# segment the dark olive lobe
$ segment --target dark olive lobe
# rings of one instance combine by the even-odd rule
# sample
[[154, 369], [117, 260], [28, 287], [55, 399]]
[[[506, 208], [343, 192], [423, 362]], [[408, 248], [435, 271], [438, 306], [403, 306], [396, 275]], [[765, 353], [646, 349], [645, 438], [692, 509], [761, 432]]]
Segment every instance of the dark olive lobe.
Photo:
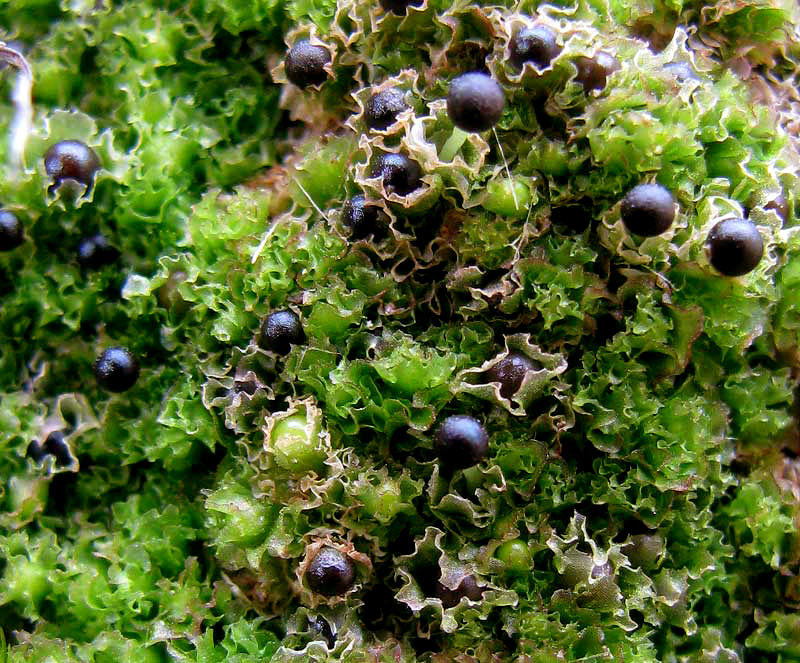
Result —
[[0, 210], [0, 251], [10, 251], [16, 248], [22, 244], [24, 240], [23, 229], [22, 224], [14, 214], [7, 210]]
[[764, 249], [763, 240], [757, 228], [751, 221], [737, 218], [731, 218], [719, 222], [710, 231], [707, 240], [707, 246], [710, 264], [720, 273], [727, 276], [740, 276], [752, 271], [758, 264], [762, 257]]
[[664, 538], [658, 533], [652, 534], [642, 534], [632, 535], [629, 542], [620, 549], [628, 558], [632, 566], [637, 567], [648, 568], [655, 565], [664, 548]]
[[420, 187], [422, 174], [421, 168], [416, 162], [401, 154], [388, 153], [381, 155], [373, 167], [371, 174], [373, 178], [378, 177], [382, 178], [383, 185], [387, 192], [403, 196], [407, 195]]
[[285, 61], [286, 76], [290, 82], [301, 88], [305, 88], [312, 85], [320, 85], [327, 79], [328, 74], [324, 67], [330, 60], [330, 54], [326, 48], [312, 44], [309, 40], [303, 39], [294, 44], [287, 54]]
[[669, 190], [657, 183], [639, 184], [629, 191], [623, 198], [621, 202], [621, 214], [622, 220], [628, 231], [639, 236], [652, 237], [662, 234], [669, 229], [675, 219], [675, 199]]
[[120, 254], [118, 250], [110, 244], [104, 236], [98, 234], [81, 240], [78, 247], [78, 262], [82, 268], [90, 270], [95, 270], [114, 263], [118, 259]]
[[608, 76], [612, 73], [620, 68], [620, 64], [618, 60], [609, 54], [601, 51], [592, 58], [586, 57], [578, 57], [575, 63], [577, 68], [576, 81], [582, 84], [586, 92], [593, 90], [602, 90], [606, 85]]
[[182, 270], [176, 270], [171, 273], [166, 281], [156, 292], [157, 299], [161, 307], [170, 311], [179, 316], [183, 315], [190, 309], [190, 303], [184, 299], [179, 290], [179, 286], [188, 278], [188, 274]]
[[403, 92], [396, 88], [389, 88], [380, 92], [373, 94], [367, 101], [364, 112], [364, 119], [367, 126], [373, 129], [384, 129], [394, 123], [399, 113], [407, 108]]
[[100, 167], [99, 159], [93, 150], [83, 142], [75, 140], [63, 140], [51, 146], [44, 155], [45, 169], [47, 173], [53, 180], [53, 185], [58, 186], [63, 180], [74, 180], [88, 187], [92, 184], [95, 174]]
[[56, 465], [62, 467], [71, 464], [72, 458], [69, 448], [64, 438], [64, 434], [60, 431], [52, 431], [45, 440], [43, 447], [45, 452], [53, 456], [56, 461]]
[[551, 222], [568, 232], [576, 234], [582, 233], [591, 225], [592, 217], [591, 208], [587, 205], [571, 204], [552, 208], [550, 216]]
[[478, 586], [474, 575], [467, 575], [461, 582], [455, 590], [449, 588], [440, 582], [437, 582], [435, 590], [436, 597], [440, 599], [445, 609], [451, 608], [457, 605], [461, 599], [465, 597], [473, 601], [477, 601], [481, 599], [483, 595], [483, 589]]
[[352, 561], [345, 555], [336, 549], [329, 547], [324, 547], [316, 555], [309, 564], [305, 577], [309, 587], [316, 593], [326, 596], [337, 596], [345, 593], [353, 586], [355, 579], [355, 568]]
[[234, 387], [233, 389], [234, 393], [244, 393], [252, 397], [256, 392], [259, 386], [252, 380], [246, 380], [242, 381], [236, 380], [234, 383]]
[[556, 32], [544, 25], [536, 25], [529, 28], [524, 28], [515, 34], [509, 43], [510, 55], [509, 59], [513, 66], [520, 70], [528, 61], [540, 68], [547, 67], [560, 51], [556, 41]]
[[470, 72], [457, 77], [451, 82], [447, 100], [448, 115], [455, 126], [467, 132], [481, 132], [492, 128], [499, 120], [502, 115], [505, 104], [504, 93], [496, 81], [490, 76], [481, 72]]
[[476, 465], [485, 459], [488, 455], [488, 435], [482, 424], [472, 417], [467, 415], [451, 415], [440, 425], [435, 437], [435, 448], [437, 455], [445, 469], [462, 469]]
[[378, 223], [378, 207], [371, 205], [366, 205], [364, 194], [358, 194], [347, 201], [343, 207], [342, 214], [342, 222], [350, 231], [352, 238], [363, 238], [376, 231]]
[[391, 11], [397, 15], [405, 15], [409, 6], [417, 7], [422, 4], [422, 0], [380, 0], [380, 3], [383, 9], [387, 11]]
[[300, 319], [295, 313], [289, 310], [280, 310], [270, 313], [267, 317], [262, 327], [261, 347], [281, 355], [288, 354], [292, 344], [299, 344], [305, 342], [305, 336]]
[[538, 370], [541, 366], [525, 355], [518, 353], [512, 353], [507, 356], [498, 362], [487, 371], [487, 375], [490, 382], [498, 382], [501, 384], [500, 393], [504, 398], [509, 398], [518, 391], [522, 383], [527, 372]]
[[112, 392], [119, 393], [129, 390], [137, 381], [140, 370], [137, 360], [127, 348], [121, 347], [113, 347], [104, 351], [97, 359], [94, 365], [95, 376], [98, 383], [102, 388]]

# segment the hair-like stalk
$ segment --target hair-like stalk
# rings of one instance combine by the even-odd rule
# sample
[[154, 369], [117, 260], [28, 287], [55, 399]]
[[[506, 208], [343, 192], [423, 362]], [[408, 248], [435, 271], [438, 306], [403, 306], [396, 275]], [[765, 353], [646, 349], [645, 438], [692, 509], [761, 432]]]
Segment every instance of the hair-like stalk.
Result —
[[17, 78], [12, 93], [12, 102], [15, 108], [15, 113], [9, 131], [9, 153], [12, 162], [21, 172], [24, 168], [24, 156], [26, 143], [31, 130], [33, 116], [32, 93], [33, 78], [30, 66], [24, 56], [17, 50], [1, 41], [0, 42], [0, 61], [7, 63], [17, 70]]
[[519, 210], [519, 204], [516, 192], [515, 183], [511, 176], [511, 174], [500, 140], [495, 127], [492, 128], [505, 169], [511, 188], [511, 192], [515, 207], [516, 210]]

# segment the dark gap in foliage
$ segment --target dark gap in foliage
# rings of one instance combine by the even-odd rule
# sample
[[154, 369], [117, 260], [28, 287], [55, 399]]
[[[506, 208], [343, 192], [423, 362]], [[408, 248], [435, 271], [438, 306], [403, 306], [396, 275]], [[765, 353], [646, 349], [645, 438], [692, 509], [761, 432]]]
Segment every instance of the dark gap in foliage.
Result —
[[429, 638], [411, 637], [409, 643], [414, 650], [417, 656], [428, 654], [435, 654], [441, 652], [443, 649], [443, 640], [441, 634], [434, 634]]
[[642, 628], [645, 623], [645, 617], [643, 613], [638, 610], [633, 609], [629, 611], [630, 618], [637, 624], [637, 628]]
[[98, 69], [96, 59], [98, 52], [97, 47], [89, 46], [82, 52], [79, 62], [78, 69], [82, 76], [88, 76], [97, 73]]
[[625, 330], [625, 323], [620, 311], [612, 311], [601, 314], [595, 321], [595, 329], [593, 339], [594, 343], [600, 347], [605, 346], [617, 334]]
[[[63, 517], [72, 512], [74, 506], [75, 490], [80, 477], [80, 472], [59, 472], [52, 477], [49, 484], [48, 499], [45, 511], [46, 515]], [[81, 468], [81, 472], [86, 472], [88, 469]]]
[[16, 613], [10, 605], [0, 606], [0, 621], [1, 627], [6, 637], [6, 642], [12, 643], [15, 642], [15, 638], [9, 636], [14, 632], [29, 633], [33, 633], [36, 627], [35, 622]]
[[620, 270], [615, 267], [612, 267], [608, 276], [607, 287], [608, 291], [612, 294], [616, 294], [619, 290], [619, 288], [627, 282], [627, 277], [622, 274]]
[[740, 478], [744, 478], [750, 475], [751, 469], [750, 465], [744, 460], [739, 458], [734, 458], [731, 462], [729, 466], [731, 471]]
[[563, 117], [548, 113], [545, 106], [546, 97], [540, 94], [536, 99], [531, 102], [531, 107], [534, 109], [536, 120], [544, 135], [552, 140], [565, 140], [567, 133], [567, 128], [566, 123]]
[[398, 589], [392, 579], [395, 570], [392, 563], [382, 565], [375, 570], [376, 581], [363, 595], [363, 604], [357, 612], [367, 628], [375, 632], [388, 631], [400, 637], [406, 631], [410, 631], [415, 628], [414, 624], [403, 623], [412, 619], [413, 613], [409, 607], [395, 598], [395, 594]]

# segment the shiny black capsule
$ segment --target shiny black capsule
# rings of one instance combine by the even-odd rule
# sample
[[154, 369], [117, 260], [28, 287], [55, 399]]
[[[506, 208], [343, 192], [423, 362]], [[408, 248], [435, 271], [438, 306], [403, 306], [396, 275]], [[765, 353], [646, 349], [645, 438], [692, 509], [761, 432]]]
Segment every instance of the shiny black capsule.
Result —
[[719, 222], [710, 231], [707, 240], [707, 248], [709, 260], [713, 267], [722, 274], [728, 276], [741, 276], [753, 270], [762, 258], [764, 249], [763, 240], [757, 228], [751, 221], [737, 218], [731, 218]]
[[95, 152], [86, 144], [77, 140], [62, 140], [51, 146], [44, 155], [45, 170], [53, 182], [53, 187], [58, 187], [64, 180], [72, 180], [88, 187], [92, 185], [96, 173], [100, 167], [100, 162]]
[[675, 200], [671, 192], [660, 184], [654, 183], [639, 184], [629, 191], [623, 198], [621, 202], [621, 218], [628, 231], [636, 235], [647, 237], [657, 236], [668, 230], [675, 218]]
[[576, 81], [582, 84], [586, 92], [594, 90], [602, 90], [606, 86], [608, 76], [620, 68], [620, 64], [618, 60], [610, 54], [600, 51], [593, 57], [578, 57], [575, 63], [577, 68]]
[[372, 178], [381, 177], [386, 192], [404, 196], [410, 194], [421, 186], [422, 170], [416, 162], [401, 154], [388, 153], [380, 156], [374, 165], [371, 174]]
[[114, 263], [120, 257], [120, 252], [108, 242], [108, 240], [102, 235], [99, 234], [87, 237], [81, 240], [78, 246], [78, 263], [83, 269], [90, 270], [96, 270]]
[[444, 469], [461, 469], [473, 466], [484, 460], [488, 455], [488, 435], [481, 423], [471, 416], [465, 415], [453, 415], [446, 418], [437, 431], [433, 445]]
[[407, 108], [403, 92], [396, 88], [388, 88], [371, 96], [366, 103], [364, 113], [364, 119], [367, 126], [373, 129], [385, 129], [396, 121], [398, 114]]
[[269, 314], [263, 324], [260, 346], [282, 356], [288, 354], [293, 344], [302, 344], [306, 339], [300, 318], [291, 310], [278, 310]]
[[345, 555], [336, 549], [329, 547], [324, 547], [317, 553], [308, 566], [305, 577], [308, 585], [314, 592], [328, 597], [341, 595], [345, 593], [353, 586], [355, 579], [355, 568], [353, 562]]
[[367, 205], [364, 194], [359, 194], [349, 199], [344, 205], [342, 211], [342, 222], [349, 230], [351, 237], [358, 239], [363, 238], [377, 231], [379, 222], [379, 208], [374, 205]]
[[540, 68], [544, 68], [550, 65], [551, 61], [558, 55], [560, 49], [557, 44], [555, 32], [547, 26], [542, 24], [521, 29], [513, 36], [509, 44], [510, 55], [509, 59], [512, 65], [518, 69], [522, 68], [524, 64], [530, 62]]
[[480, 72], [469, 72], [454, 78], [451, 83], [447, 98], [447, 108], [449, 117], [455, 126], [467, 132], [481, 132], [492, 128], [499, 120], [502, 115], [505, 104], [504, 94], [498, 83], [490, 75]]
[[330, 62], [330, 55], [327, 49], [321, 46], [313, 44], [306, 38], [295, 43], [287, 54], [285, 61], [285, 70], [288, 80], [298, 87], [305, 88], [314, 85], [321, 85], [329, 76], [324, 66]]
[[99, 385], [106, 390], [117, 393], [125, 392], [134, 386], [139, 376], [140, 369], [137, 360], [127, 348], [121, 347], [111, 347], [104, 351], [96, 360], [94, 366], [95, 377]]
[[17, 216], [7, 210], [0, 210], [0, 251], [10, 251], [16, 248], [22, 244], [24, 240], [23, 227]]
[[539, 364], [525, 355], [520, 353], [511, 353], [498, 362], [487, 371], [488, 382], [500, 382], [500, 394], [505, 398], [509, 398], [517, 392], [521, 386], [525, 376], [530, 371], [534, 371], [542, 368]]

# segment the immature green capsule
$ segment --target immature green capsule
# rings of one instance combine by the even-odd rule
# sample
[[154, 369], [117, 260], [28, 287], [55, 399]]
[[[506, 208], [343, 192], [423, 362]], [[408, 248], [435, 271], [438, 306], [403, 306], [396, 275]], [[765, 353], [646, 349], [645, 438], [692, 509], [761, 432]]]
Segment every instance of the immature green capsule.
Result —
[[206, 510], [212, 515], [214, 535], [217, 541], [242, 546], [251, 546], [260, 543], [267, 535], [271, 512], [268, 504], [254, 497], [249, 487], [238, 484], [225, 485], [209, 494], [205, 503]]
[[295, 474], [301, 474], [311, 471], [322, 472], [326, 455], [320, 444], [319, 436], [321, 429], [321, 421], [316, 415], [309, 416], [306, 411], [301, 411], [276, 421], [271, 432], [271, 443], [276, 463], [281, 467]]
[[530, 187], [518, 178], [512, 180], [502, 177], [490, 181], [486, 187], [486, 197], [481, 205], [486, 209], [500, 215], [510, 217], [526, 215], [531, 198]]
[[506, 565], [507, 571], [511, 573], [526, 573], [531, 571], [532, 567], [532, 562], [528, 546], [522, 541], [518, 539], [514, 539], [505, 542], [496, 550], [495, 556]]
[[361, 509], [364, 514], [382, 523], [388, 523], [395, 517], [403, 505], [400, 486], [394, 480], [388, 479], [376, 485], [369, 484], [360, 488], [356, 496], [362, 505]]

